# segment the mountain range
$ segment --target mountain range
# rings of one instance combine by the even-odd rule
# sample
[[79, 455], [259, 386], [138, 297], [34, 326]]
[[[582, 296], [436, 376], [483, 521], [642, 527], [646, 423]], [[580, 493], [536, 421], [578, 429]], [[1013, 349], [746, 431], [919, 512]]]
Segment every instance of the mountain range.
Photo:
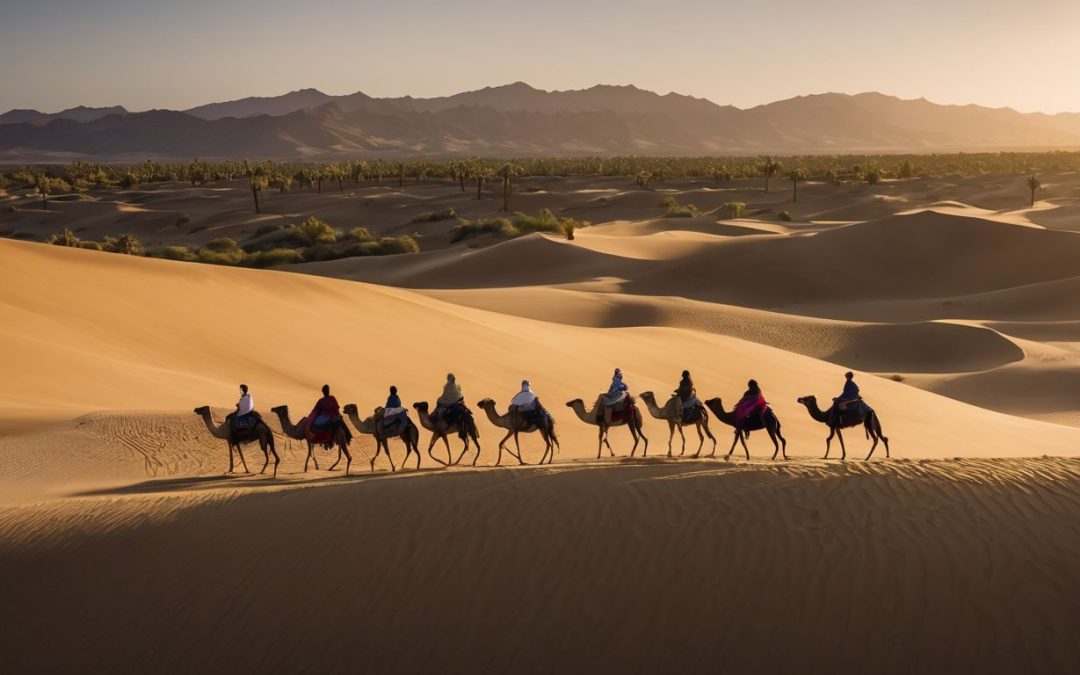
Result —
[[1021, 113], [1011, 109], [934, 104], [924, 99], [908, 100], [873, 92], [854, 95], [831, 93], [802, 96], [743, 110], [676, 93], [661, 95], [631, 86], [598, 85], [584, 90], [544, 91], [520, 82], [437, 98], [373, 98], [361, 92], [338, 97], [309, 88], [274, 97], [254, 97], [204, 105], [182, 111], [162, 110], [131, 112], [121, 107], [95, 108], [79, 107], [51, 114], [19, 109], [0, 114], [0, 161], [53, 161], [218, 158], [316, 159], [352, 156], [386, 156], [664, 155], [863, 153], [1080, 149], [1080, 113]]

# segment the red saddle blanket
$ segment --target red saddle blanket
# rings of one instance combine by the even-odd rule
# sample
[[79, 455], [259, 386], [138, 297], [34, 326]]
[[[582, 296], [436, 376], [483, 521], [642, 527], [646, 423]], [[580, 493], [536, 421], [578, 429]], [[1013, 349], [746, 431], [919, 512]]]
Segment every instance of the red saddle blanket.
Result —
[[632, 400], [628, 399], [621, 409], [612, 410], [611, 420], [613, 424], [635, 419], [637, 410], [636, 405]]
[[313, 414], [307, 418], [307, 440], [312, 443], [322, 445], [331, 444], [334, 439], [335, 426], [332, 424], [328, 426], [320, 427], [315, 427], [315, 415]]

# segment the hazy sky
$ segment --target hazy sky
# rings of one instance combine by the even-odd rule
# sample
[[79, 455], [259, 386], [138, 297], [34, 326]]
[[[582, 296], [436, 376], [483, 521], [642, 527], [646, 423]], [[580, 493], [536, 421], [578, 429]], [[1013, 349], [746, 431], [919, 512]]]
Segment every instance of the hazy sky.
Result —
[[337, 95], [360, 90], [375, 96], [434, 96], [521, 80], [543, 89], [573, 89], [597, 84], [632, 84], [663, 93], [675, 91], [745, 107], [806, 93], [880, 91], [908, 98], [925, 97], [936, 102], [1010, 106], [1023, 111], [1080, 111], [1080, 0], [769, 0], [653, 0], [453, 0], [425, 3], [402, 0], [191, 0], [167, 2], [148, 0], [0, 0], [0, 111], [23, 106], [49, 112], [76, 105], [122, 105], [134, 110], [157, 107], [178, 108], [253, 95], [274, 95], [309, 86]]

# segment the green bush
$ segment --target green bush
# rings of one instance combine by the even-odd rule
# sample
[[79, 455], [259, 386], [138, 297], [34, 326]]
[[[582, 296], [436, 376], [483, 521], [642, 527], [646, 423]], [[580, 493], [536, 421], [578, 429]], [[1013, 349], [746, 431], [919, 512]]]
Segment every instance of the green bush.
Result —
[[748, 210], [745, 203], [741, 202], [727, 202], [722, 204], [722, 208], [728, 211], [730, 219], [745, 218], [748, 214]]
[[361, 227], [356, 227], [345, 236], [352, 241], [361, 242], [374, 242], [376, 238], [367, 228]]
[[451, 243], [455, 243], [472, 236], [477, 236], [490, 233], [497, 233], [507, 237], [519, 236], [520, 232], [516, 229], [508, 218], [491, 218], [472, 221], [459, 219], [457, 226], [451, 230]]
[[696, 217], [700, 215], [700, 212], [695, 205], [690, 204], [688, 205], [680, 205], [668, 208], [665, 216], [669, 218], [686, 217]]
[[140, 241], [133, 234], [125, 233], [116, 238], [110, 237], [106, 237], [103, 243], [104, 250], [111, 252], [132, 255], [144, 255], [145, 251]]
[[50, 244], [54, 245], [70, 247], [79, 247], [81, 242], [69, 228], [65, 228], [63, 232], [51, 235], [46, 241]]
[[412, 253], [418, 253], [420, 248], [416, 241], [409, 235], [394, 237], [384, 237], [379, 240], [380, 255], [388, 255]]
[[512, 238], [535, 232], [542, 232], [567, 235], [567, 228], [573, 229], [590, 226], [588, 222], [565, 218], [561, 219], [548, 209], [542, 209], [534, 215], [517, 212], [510, 218], [496, 218], [471, 221], [459, 219], [457, 226], [451, 230], [451, 242], [455, 243], [470, 237], [486, 234], [496, 234], [503, 237]]
[[247, 263], [254, 267], [264, 268], [304, 262], [304, 257], [300, 251], [292, 249], [282, 248], [276, 248], [269, 250], [260, 252], [249, 257]]
[[194, 260], [196, 256], [187, 246], [177, 245], [167, 245], [156, 250], [152, 253], [153, 257], [181, 261], [190, 261]]
[[295, 226], [293, 235], [297, 243], [303, 246], [312, 246], [318, 244], [331, 244], [337, 241], [337, 233], [329, 224], [315, 217], [311, 217], [299, 225]]
[[668, 195], [661, 201], [660, 206], [668, 209], [675, 208], [679, 207], [679, 203], [676, 197], [672, 195]]
[[81, 241], [79, 247], [83, 249], [102, 251], [104, 249], [100, 243], [93, 241]]
[[778, 214], [778, 217], [781, 221], [790, 222], [792, 221], [792, 217], [789, 212], [783, 211]]

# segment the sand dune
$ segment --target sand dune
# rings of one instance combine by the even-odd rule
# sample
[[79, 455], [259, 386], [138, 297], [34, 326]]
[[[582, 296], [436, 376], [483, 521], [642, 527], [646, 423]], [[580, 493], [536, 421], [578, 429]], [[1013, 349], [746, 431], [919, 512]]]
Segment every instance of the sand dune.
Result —
[[292, 489], [278, 482], [195, 479], [152, 481], [31, 508], [0, 508], [0, 575], [17, 581], [6, 589], [0, 645], [13, 671], [129, 670], [162, 672], [227, 671], [492, 671], [549, 672], [557, 670], [714, 672], [719, 664], [732, 671], [929, 672], [1073, 672], [1080, 664], [1074, 626], [1080, 587], [1073, 568], [1080, 551], [1080, 467], [1070, 459], [966, 460], [841, 464], [799, 462], [778, 466], [699, 463], [563, 467], [356, 478]]

